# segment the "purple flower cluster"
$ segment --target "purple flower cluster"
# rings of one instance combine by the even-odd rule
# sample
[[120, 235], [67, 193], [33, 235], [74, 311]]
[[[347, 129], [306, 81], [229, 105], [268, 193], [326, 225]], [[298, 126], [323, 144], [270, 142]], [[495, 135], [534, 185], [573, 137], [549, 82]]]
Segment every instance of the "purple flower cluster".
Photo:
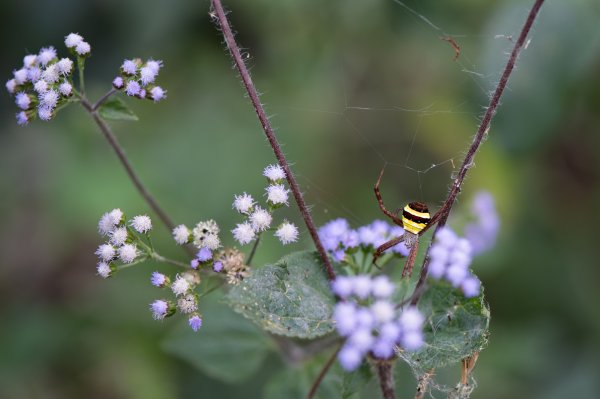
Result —
[[[66, 102], [68, 98], [72, 96], [74, 91], [71, 78], [75, 63], [69, 58], [59, 59], [55, 48], [50, 46], [41, 49], [37, 54], [26, 55], [23, 60], [23, 66], [19, 69], [13, 71], [13, 78], [7, 81], [5, 86], [9, 93], [15, 96], [15, 102], [20, 111], [16, 115], [17, 124], [25, 125], [36, 117], [45, 121], [52, 119], [56, 113], [56, 109]], [[65, 44], [76, 57], [86, 57], [90, 51], [89, 45], [78, 35], [72, 33], [65, 38]], [[88, 47], [82, 48], [82, 42]]]
[[173, 282], [165, 275], [159, 272], [153, 272], [150, 279], [152, 285], [159, 288], [169, 288], [175, 296], [175, 302], [169, 301], [162, 299], [156, 300], [149, 305], [154, 319], [159, 320], [169, 317], [178, 312], [187, 316], [189, 325], [193, 331], [198, 331], [202, 324], [202, 320], [198, 312], [198, 298], [194, 291], [194, 287], [199, 284], [199, 278], [196, 273], [190, 271], [177, 276]]
[[157, 102], [166, 98], [166, 91], [161, 87], [154, 84], [157, 77], [162, 66], [162, 61], [150, 59], [144, 63], [141, 59], [125, 59], [120, 69], [121, 72], [119, 76], [115, 77], [112, 83], [114, 88], [118, 90], [122, 90], [129, 96], [134, 96], [141, 99], [149, 99]]
[[448, 227], [444, 227], [439, 230], [429, 253], [430, 258], [429, 269], [429, 276], [436, 279], [446, 279], [456, 288], [460, 288], [466, 297], [474, 297], [479, 295], [480, 291], [480, 281], [470, 272], [469, 267], [472, 261], [472, 244], [468, 239], [459, 237]]
[[474, 255], [478, 255], [491, 249], [495, 245], [500, 225], [500, 220], [495, 207], [495, 202], [493, 196], [488, 192], [483, 191], [477, 193], [474, 198], [472, 203], [471, 210], [475, 217], [476, 221], [465, 226], [465, 236], [471, 243]]
[[358, 275], [356, 276], [338, 276], [332, 284], [332, 290], [342, 301], [335, 306], [333, 317], [337, 331], [346, 340], [338, 355], [338, 359], [342, 367], [348, 371], [352, 371], [360, 365], [367, 354], [380, 359], [389, 359], [395, 355], [395, 347], [399, 345], [407, 351], [416, 351], [424, 344], [422, 329], [425, 317], [414, 307], [408, 307], [399, 312], [390, 300], [395, 288], [386, 275], [381, 275], [373, 278], [368, 275]]
[[[392, 238], [398, 237], [404, 234], [404, 228], [393, 225], [393, 226], [382, 220], [376, 220], [369, 224], [360, 227], [356, 229], [351, 229], [348, 221], [342, 218], [338, 218], [329, 222], [321, 227], [318, 232], [320, 238], [326, 250], [331, 254], [335, 262], [343, 262], [348, 253], [360, 247], [364, 249], [374, 249]], [[409, 250], [403, 242], [389, 249], [393, 252], [407, 257]]]

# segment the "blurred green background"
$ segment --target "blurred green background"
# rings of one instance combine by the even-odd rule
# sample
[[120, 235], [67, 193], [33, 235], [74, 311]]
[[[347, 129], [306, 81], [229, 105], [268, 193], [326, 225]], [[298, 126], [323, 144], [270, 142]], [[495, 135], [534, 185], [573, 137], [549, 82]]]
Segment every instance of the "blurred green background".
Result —
[[[532, 1], [407, 1], [424, 19], [392, 0], [362, 1], [226, 0], [254, 79], [319, 225], [334, 217], [347, 217], [355, 227], [381, 217], [371, 190], [381, 166], [390, 163], [381, 188], [387, 205], [420, 199], [437, 208], [445, 197], [453, 169], [460, 162]], [[455, 212], [465, 211], [473, 194], [482, 188], [494, 193], [503, 224], [498, 246], [472, 265], [484, 283], [492, 314], [490, 345], [481, 355], [474, 375], [479, 385], [472, 398], [591, 398], [600, 396], [600, 289], [600, 253], [596, 229], [599, 222], [600, 128], [600, 4], [594, 0], [554, 1], [544, 4], [527, 48], [519, 61], [489, 135], [467, 179]], [[158, 265], [142, 265], [106, 281], [95, 276], [96, 222], [102, 213], [118, 206], [130, 215], [149, 211], [127, 179], [112, 151], [80, 107], [70, 106], [49, 123], [36, 121], [24, 128], [16, 127], [12, 100], [5, 91], [0, 100], [0, 398], [126, 398], [261, 397], [270, 378], [284, 360], [270, 353], [259, 372], [239, 384], [224, 384], [164, 352], [163, 340], [182, 322], [180, 318], [154, 323], [146, 306], [158, 295], [148, 282], [149, 272]], [[86, 69], [89, 97], [95, 99], [108, 90], [122, 59], [137, 56], [164, 60], [159, 83], [168, 90], [168, 100], [159, 104], [126, 99], [141, 119], [136, 123], [110, 123], [142, 178], [177, 223], [193, 224], [200, 219], [215, 218], [227, 233], [239, 219], [231, 210], [233, 194], [245, 191], [259, 196], [263, 190], [262, 167], [275, 161], [216, 30], [210, 21], [208, 1], [1, 1], [1, 72], [7, 81], [26, 53], [53, 44], [64, 57], [63, 36], [78, 31], [93, 47]], [[162, 253], [185, 260], [185, 256], [155, 218], [155, 236]], [[264, 240], [256, 263], [272, 262], [284, 252], [273, 240]], [[399, 397], [410, 397], [416, 384], [408, 368], [399, 366]], [[463, 50], [457, 61], [450, 45], [438, 37], [451, 34]], [[310, 248], [307, 231], [302, 230], [303, 240], [292, 249]], [[285, 216], [300, 222], [293, 206]]]

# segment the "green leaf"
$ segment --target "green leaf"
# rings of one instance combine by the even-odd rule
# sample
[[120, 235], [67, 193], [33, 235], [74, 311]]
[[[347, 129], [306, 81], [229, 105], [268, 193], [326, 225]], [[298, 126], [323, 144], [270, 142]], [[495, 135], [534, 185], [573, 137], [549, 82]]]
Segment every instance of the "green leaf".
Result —
[[162, 347], [167, 352], [186, 361], [206, 374], [227, 383], [235, 383], [243, 381], [253, 374], [260, 366], [270, 348], [271, 342], [264, 333], [250, 322], [234, 312], [225, 304], [215, 300], [216, 294], [200, 301], [200, 310], [202, 314], [203, 324], [199, 332], [193, 332], [187, 323], [183, 323], [172, 331], [163, 343]]
[[105, 102], [99, 107], [98, 111], [101, 117], [105, 119], [116, 120], [138, 121], [138, 117], [134, 113], [121, 99], [117, 97], [113, 97]]
[[449, 283], [430, 279], [428, 288], [424, 293], [419, 303], [418, 307], [426, 318], [424, 330], [426, 344], [421, 350], [412, 353], [406, 352], [402, 354], [403, 359], [413, 368], [417, 375], [421, 375], [429, 370], [460, 362], [460, 360], [469, 357], [483, 349], [487, 343], [490, 312], [484, 300], [483, 293], [479, 297], [465, 298], [461, 291], [452, 287]]
[[337, 373], [342, 375], [342, 380], [340, 392], [340, 397], [343, 399], [348, 399], [356, 397], [365, 386], [372, 380], [373, 376], [371, 366], [366, 362], [362, 362], [361, 366], [353, 372], [346, 372], [338, 366], [334, 371]]
[[251, 275], [238, 285], [232, 288], [228, 295], [228, 300], [234, 310], [242, 314], [253, 321], [266, 330], [275, 334], [301, 338], [315, 338], [333, 332], [332, 311], [335, 301], [330, 289], [323, 267], [316, 253], [308, 251], [296, 252], [284, 257], [273, 265], [268, 265], [253, 271]]

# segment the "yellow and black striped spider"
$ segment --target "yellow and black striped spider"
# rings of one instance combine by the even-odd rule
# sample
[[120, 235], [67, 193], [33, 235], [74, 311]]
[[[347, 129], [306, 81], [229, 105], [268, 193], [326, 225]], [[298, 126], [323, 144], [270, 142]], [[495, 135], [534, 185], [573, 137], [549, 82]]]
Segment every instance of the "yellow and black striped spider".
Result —
[[387, 250], [404, 241], [410, 251], [402, 273], [402, 277], [412, 274], [415, 259], [418, 251], [419, 237], [438, 221], [446, 207], [445, 205], [431, 218], [427, 205], [421, 202], [412, 202], [406, 205], [402, 210], [402, 217], [399, 217], [399, 209], [395, 214], [387, 210], [383, 202], [379, 188], [380, 184], [385, 168], [385, 166], [380, 173], [379, 177], [374, 187], [375, 194], [381, 211], [393, 221], [397, 225], [403, 227], [405, 231], [403, 235], [392, 239], [379, 246], [376, 250], [373, 256], [373, 263]]

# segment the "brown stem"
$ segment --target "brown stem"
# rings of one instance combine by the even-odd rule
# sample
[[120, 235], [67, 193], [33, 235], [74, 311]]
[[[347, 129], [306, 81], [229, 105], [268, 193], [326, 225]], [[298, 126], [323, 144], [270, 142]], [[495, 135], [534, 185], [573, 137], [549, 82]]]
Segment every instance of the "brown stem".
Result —
[[92, 110], [95, 111], [111, 96], [116, 93], [117, 93], [117, 90], [113, 88], [110, 89], [112, 90], [110, 90], [106, 93], [92, 106]]
[[[462, 163], [448, 196], [442, 207], [443, 210], [433, 234], [431, 243], [438, 232], [445, 224], [448, 218], [450, 212], [460, 191], [467, 173], [473, 164], [474, 158], [484, 138], [488, 132], [490, 127], [491, 121], [495, 114], [501, 97], [505, 89], [510, 76], [514, 68], [517, 59], [525, 43], [527, 37], [541, 7], [545, 0], [536, 0], [530, 11], [517, 41], [516, 41], [513, 49], [482, 120], [475, 136]], [[416, 304], [420, 298], [422, 291], [420, 288], [425, 282], [428, 272], [430, 243], [414, 293], [419, 295], [413, 295], [411, 303]]]
[[288, 183], [290, 187], [301, 214], [323, 262], [329, 279], [331, 280], [335, 279], [335, 273], [324, 248], [319, 238], [312, 218], [304, 200], [298, 184], [293, 174], [283, 153], [261, 103], [256, 89], [243, 60], [226, 15], [220, 0], [211, 0], [213, 11], [212, 15], [217, 19], [231, 56], [242, 79], [243, 84], [249, 96], [255, 111], [266, 136], [274, 152], [280, 166], [284, 169]]
[[246, 265], [250, 266], [257, 249], [260, 241], [261, 237], [259, 234], [256, 239], [249, 255], [245, 263], [246, 263]]
[[392, 369], [392, 363], [388, 361], [382, 361], [377, 361], [376, 366], [377, 372], [379, 379], [381, 391], [384, 399], [395, 399], [394, 383]]
[[175, 226], [171, 219], [159, 205], [143, 184], [134, 170], [123, 149], [120, 145], [115, 135], [113, 134], [111, 129], [94, 108], [84, 97], [80, 99], [82, 105], [89, 113], [98, 127], [117, 155], [132, 182], [140, 194], [168, 229], [172, 231]]
[[334, 362], [341, 348], [341, 344], [332, 354], [325, 364], [317, 377], [313, 383], [309, 392], [306, 397], [306, 399], [312, 399], [316, 393], [319, 386], [325, 376]]

